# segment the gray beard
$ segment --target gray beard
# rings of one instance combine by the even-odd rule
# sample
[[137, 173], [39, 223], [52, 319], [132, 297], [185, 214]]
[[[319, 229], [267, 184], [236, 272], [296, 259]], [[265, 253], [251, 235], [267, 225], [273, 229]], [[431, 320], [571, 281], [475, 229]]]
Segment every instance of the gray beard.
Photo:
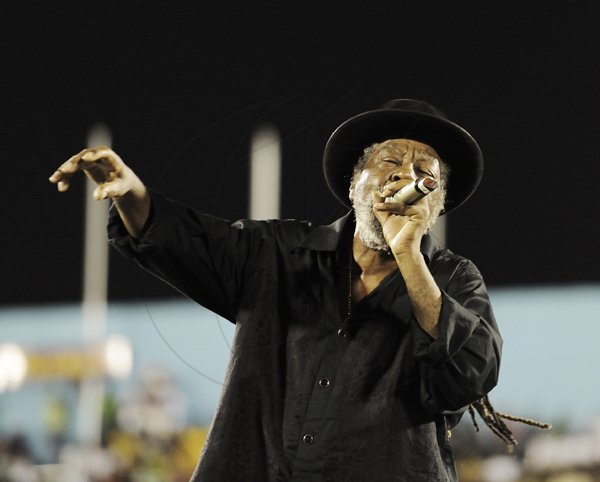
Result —
[[390, 253], [390, 249], [384, 237], [382, 228], [373, 211], [373, 202], [370, 194], [363, 189], [355, 191], [352, 203], [355, 215], [357, 232], [363, 244], [367, 247], [374, 250]]

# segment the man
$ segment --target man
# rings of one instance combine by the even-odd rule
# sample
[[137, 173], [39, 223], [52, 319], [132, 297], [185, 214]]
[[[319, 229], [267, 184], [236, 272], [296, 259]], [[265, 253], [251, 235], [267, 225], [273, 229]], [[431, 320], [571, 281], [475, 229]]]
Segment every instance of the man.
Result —
[[[120, 251], [191, 298], [236, 324], [236, 335], [220, 404], [192, 481], [453, 481], [456, 477], [448, 436], [466, 406], [486, 395], [497, 382], [501, 342], [483, 280], [473, 263], [437, 246], [427, 233], [438, 215], [456, 208], [472, 194], [482, 177], [482, 155], [474, 138], [427, 103], [400, 99], [345, 121], [332, 135], [325, 148], [324, 169], [328, 185], [339, 200], [354, 209], [327, 227], [291, 220], [229, 222], [196, 211], [148, 189], [110, 148], [85, 149], [62, 165], [50, 178], [64, 192], [72, 175], [82, 170], [99, 184], [94, 194], [97, 199], [112, 198], [114, 203], [109, 229], [110, 242]], [[404, 186], [420, 177], [433, 177], [442, 187], [412, 205], [385, 201]]]

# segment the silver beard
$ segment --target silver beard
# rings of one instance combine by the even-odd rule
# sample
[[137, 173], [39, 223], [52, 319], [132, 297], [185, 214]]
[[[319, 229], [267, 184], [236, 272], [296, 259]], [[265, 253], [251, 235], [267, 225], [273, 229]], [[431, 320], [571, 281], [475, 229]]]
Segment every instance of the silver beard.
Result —
[[382, 228], [373, 211], [373, 201], [371, 192], [367, 191], [365, 184], [354, 189], [352, 204], [355, 215], [357, 232], [363, 244], [367, 247], [374, 250], [390, 253], [390, 249], [384, 237]]

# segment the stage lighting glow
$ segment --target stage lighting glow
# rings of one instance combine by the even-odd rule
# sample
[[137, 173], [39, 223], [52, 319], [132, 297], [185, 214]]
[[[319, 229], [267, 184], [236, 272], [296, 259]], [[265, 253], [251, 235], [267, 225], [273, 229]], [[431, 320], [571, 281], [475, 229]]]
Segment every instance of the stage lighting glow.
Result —
[[133, 363], [133, 352], [131, 344], [127, 338], [121, 335], [111, 335], [106, 342], [104, 350], [104, 359], [106, 371], [108, 375], [117, 378], [125, 378], [131, 374]]
[[15, 390], [20, 387], [27, 373], [27, 360], [24, 352], [17, 344], [2, 344], [0, 347], [0, 393], [6, 391]]

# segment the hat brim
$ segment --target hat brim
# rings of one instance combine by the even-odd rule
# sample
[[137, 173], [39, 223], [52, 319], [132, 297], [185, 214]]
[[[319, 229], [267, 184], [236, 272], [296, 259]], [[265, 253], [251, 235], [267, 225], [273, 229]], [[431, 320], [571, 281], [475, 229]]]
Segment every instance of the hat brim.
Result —
[[329, 188], [340, 202], [350, 208], [349, 192], [350, 182], [354, 167], [366, 147], [390, 139], [412, 139], [433, 147], [450, 169], [444, 214], [463, 204], [473, 194], [481, 180], [483, 172], [483, 158], [482, 153], [476, 141], [465, 129], [442, 117], [417, 112], [382, 109], [366, 112], [352, 117], [339, 126], [330, 137], [325, 148], [323, 163], [324, 175]]

